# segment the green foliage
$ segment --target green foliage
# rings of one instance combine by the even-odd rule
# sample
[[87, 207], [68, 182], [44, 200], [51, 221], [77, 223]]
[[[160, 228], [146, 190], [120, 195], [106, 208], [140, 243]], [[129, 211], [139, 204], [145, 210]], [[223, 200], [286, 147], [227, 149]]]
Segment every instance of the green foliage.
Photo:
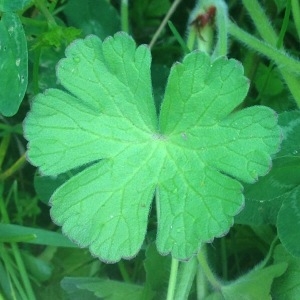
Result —
[[81, 29], [84, 35], [94, 34], [102, 38], [109, 36], [120, 30], [120, 18], [117, 11], [105, 0], [91, 0], [85, 1], [69, 0], [65, 7], [64, 12], [67, 18], [69, 24], [73, 26]]
[[1, 38], [0, 51], [0, 75], [1, 79], [0, 100], [0, 112], [6, 116], [12, 116], [16, 113], [24, 96], [27, 87], [28, 77], [28, 58], [26, 38], [24, 32], [21, 22], [17, 14], [9, 12], [5, 12], [2, 16], [0, 23], [0, 34]]
[[32, 0], [0, 0], [0, 11], [3, 12], [15, 12], [19, 11], [23, 9], [31, 4]]
[[273, 286], [273, 292], [274, 298], [279, 299], [286, 299], [290, 300], [295, 299], [298, 297], [300, 290], [299, 276], [300, 268], [300, 259], [292, 256], [279, 244], [274, 251], [274, 259], [276, 263], [288, 262], [288, 267], [287, 272], [282, 276], [276, 279]]
[[162, 293], [163, 293], [165, 288], [165, 284], [168, 280], [170, 269], [171, 260], [170, 256], [163, 256], [158, 253], [154, 243], [148, 246], [145, 252], [144, 266], [147, 278], [146, 280], [146, 284], [145, 288], [151, 291], [155, 291], [157, 297]]
[[105, 261], [116, 262], [122, 257], [133, 257], [140, 248], [145, 235], [150, 204], [156, 187], [158, 219], [157, 245], [160, 252], [166, 254], [170, 252], [175, 258], [186, 259], [198, 250], [200, 244], [223, 234], [228, 230], [232, 223], [232, 218], [241, 208], [243, 201], [240, 183], [222, 174], [218, 170], [250, 183], [270, 169], [270, 155], [277, 151], [280, 140], [280, 133], [274, 113], [269, 108], [253, 107], [234, 114], [229, 114], [244, 98], [248, 88], [247, 80], [243, 77], [241, 65], [233, 60], [218, 59], [212, 63], [207, 55], [195, 52], [185, 57], [182, 63], [174, 66], [171, 70], [158, 122], [156, 118], [154, 103], [151, 95], [150, 74], [150, 53], [143, 45], [136, 49], [133, 39], [121, 33], [103, 42], [94, 36], [78, 41], [67, 49], [66, 58], [60, 62], [57, 73], [60, 82], [70, 93], [49, 89], [45, 94], [37, 96], [25, 123], [25, 134], [29, 142], [28, 158], [47, 175], [56, 175], [87, 163], [95, 163], [72, 178], [53, 194], [51, 214], [55, 222], [63, 226], [63, 231], [81, 246], [89, 246], [91, 252]]
[[236, 297], [241, 299], [246, 294], [248, 299], [270, 299], [271, 295], [270, 292], [273, 279], [282, 275], [286, 271], [287, 265], [285, 262], [282, 262], [262, 269], [258, 268], [253, 270], [249, 273], [241, 277], [234, 282], [226, 286], [222, 287], [222, 295], [225, 300], [230, 300]]
[[145, 0], [143, 1], [135, 1], [131, 3], [130, 9], [130, 13], [133, 23], [136, 23], [136, 28], [133, 28], [134, 31], [140, 30], [141, 28], [154, 26], [155, 25], [159, 25], [159, 18], [166, 14], [170, 7], [170, 0], [159, 0], [161, 1], [153, 0]]
[[[0, 0], [0, 299], [16, 300], [55, 299], [237, 299], [297, 299], [300, 292], [299, 199], [300, 114], [299, 63], [300, 10], [298, 0], [242, 1], [243, 5], [235, 0], [212, 0], [194, 1], [144, 0], [137, 1], [81, 0]], [[26, 158], [39, 168], [26, 164]], [[25, 137], [29, 139], [27, 153]]]
[[32, 49], [34, 49], [40, 47], [53, 47], [51, 46], [58, 48], [64, 43], [68, 44], [71, 42], [80, 35], [81, 31], [75, 28], [71, 27], [68, 27], [56, 26], [44, 33], [39, 36], [36, 42], [33, 46]]
[[[298, 242], [299, 236], [299, 230], [296, 225], [299, 221], [299, 190], [300, 162], [299, 158], [300, 154], [299, 144], [300, 128], [300, 116], [299, 111], [283, 112], [279, 117], [279, 123], [283, 131], [283, 139], [280, 150], [275, 156], [273, 163], [273, 167], [269, 174], [253, 185], [245, 185], [246, 208], [236, 219], [236, 221], [245, 224], [257, 225], [262, 224], [276, 224], [278, 231], [279, 237], [284, 245], [292, 255], [300, 257], [300, 250]], [[260, 214], [255, 214], [255, 211], [260, 211]]]
[[0, 241], [3, 242], [23, 242], [36, 244], [43, 245], [55, 246], [60, 247], [75, 247], [75, 245], [59, 233], [49, 231], [35, 228], [31, 228], [12, 224], [0, 224], [0, 230], [1, 234]]

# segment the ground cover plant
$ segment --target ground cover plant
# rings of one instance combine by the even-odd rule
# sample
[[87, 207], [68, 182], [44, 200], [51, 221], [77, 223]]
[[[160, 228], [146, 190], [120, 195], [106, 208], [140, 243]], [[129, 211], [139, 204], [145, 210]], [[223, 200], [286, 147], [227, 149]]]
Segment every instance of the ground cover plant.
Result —
[[214, 0], [193, 1], [143, 0], [137, 1], [19, 0], [9, 1], [1, 0], [0, 5], [0, 108], [1, 112], [0, 177], [1, 181], [0, 268], [0, 296], [5, 299], [296, 299], [300, 291], [299, 197], [300, 77], [299, 47], [300, 29], [300, 9], [298, 1]]

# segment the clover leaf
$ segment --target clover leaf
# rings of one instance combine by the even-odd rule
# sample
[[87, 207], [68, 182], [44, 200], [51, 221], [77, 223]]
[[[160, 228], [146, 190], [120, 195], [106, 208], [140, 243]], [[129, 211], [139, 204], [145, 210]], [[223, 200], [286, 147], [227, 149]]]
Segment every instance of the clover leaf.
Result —
[[171, 69], [159, 117], [157, 117], [152, 93], [150, 73], [151, 56], [148, 46], [136, 46], [134, 40], [125, 33], [119, 33], [102, 41], [94, 35], [74, 42], [66, 51], [66, 56], [57, 66], [57, 76], [64, 90], [50, 89], [36, 97], [25, 122], [25, 135], [28, 141], [28, 159], [46, 175], [57, 175], [80, 166], [86, 167], [56, 190], [51, 198], [51, 215], [55, 223], [62, 226], [63, 232], [81, 247], [89, 247], [92, 254], [107, 262], [113, 262], [136, 255], [142, 245], [147, 229], [147, 222], [152, 200], [155, 194], [158, 224], [156, 245], [161, 254], [171, 253], [174, 258], [187, 259], [199, 250], [201, 244], [226, 233], [233, 223], [233, 217], [242, 209], [244, 200], [240, 180], [249, 183], [254, 182], [258, 177], [267, 173], [271, 166], [271, 155], [277, 151], [280, 141], [280, 133], [275, 112], [268, 108], [257, 106], [235, 111], [248, 92], [248, 81], [243, 75], [242, 65], [235, 60], [222, 57], [212, 62], [209, 56], [200, 52], [194, 52], [186, 56], [181, 63], [176, 63]]

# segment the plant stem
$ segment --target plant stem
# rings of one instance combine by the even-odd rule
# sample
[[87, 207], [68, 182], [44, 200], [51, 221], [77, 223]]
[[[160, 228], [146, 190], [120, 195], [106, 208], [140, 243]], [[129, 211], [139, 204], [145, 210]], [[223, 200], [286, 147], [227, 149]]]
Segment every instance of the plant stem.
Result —
[[172, 257], [171, 265], [171, 269], [170, 274], [168, 288], [167, 296], [166, 300], [172, 300], [174, 299], [175, 291], [176, 286], [178, 269], [179, 261], [176, 259]]
[[266, 15], [262, 7], [258, 1], [256, 0], [249, 1], [247, 0], [242, 0], [243, 4], [247, 10], [260, 35], [265, 41], [274, 46], [275, 46], [278, 40], [276, 33]]
[[271, 244], [267, 255], [261, 264], [259, 264], [259, 267], [262, 269], [266, 266], [271, 258], [272, 258], [275, 246], [277, 245], [279, 239], [277, 235], [272, 242]]
[[53, 13], [54, 10], [57, 4], [58, 0], [52, 0], [50, 4], [49, 5], [49, 11]]
[[15, 133], [20, 135], [24, 134], [23, 133], [22, 125], [21, 124], [11, 125], [3, 123], [0, 123], [0, 129], [1, 131], [5, 131], [7, 133]]
[[21, 168], [26, 162], [26, 156], [24, 153], [11, 167], [1, 174], [0, 175], [0, 181], [4, 180], [13, 174]]
[[287, 84], [290, 91], [298, 106], [299, 108], [300, 106], [300, 88], [299, 90], [300, 82], [300, 77], [297, 77], [293, 74], [285, 70], [280, 70], [282, 75], [282, 76]]
[[[272, 46], [279, 48], [283, 47], [283, 40], [285, 33], [287, 29], [290, 12], [291, 2], [290, 0], [287, 3], [287, 7], [285, 13], [284, 20], [280, 32], [279, 37], [277, 37], [276, 33], [271, 25], [271, 24], [257, 0], [254, 0], [250, 2], [246, 0], [242, 0], [255, 25], [262, 38], [266, 41]], [[300, 106], [300, 91], [299, 89], [300, 79], [295, 76], [291, 74], [291, 70], [285, 68], [279, 65], [279, 70], [297, 104]], [[251, 47], [253, 45], [249, 44], [247, 45]], [[260, 52], [260, 48], [256, 51]], [[270, 67], [272, 68], [272, 64]]]
[[229, 279], [228, 278], [228, 268], [227, 257], [226, 240], [224, 236], [220, 241], [221, 245], [221, 252], [222, 270], [222, 278], [225, 280]]
[[[279, 68], [280, 71], [282, 76], [287, 84], [288, 87], [291, 93], [300, 108], [300, 92], [299, 88], [300, 82], [300, 78], [295, 76], [290, 72], [286, 70]], [[287, 2], [287, 6], [286, 8], [283, 23], [280, 32], [278, 40], [276, 44], [279, 48], [283, 46], [283, 41], [285, 34], [287, 30], [290, 14], [291, 6], [292, 5], [290, 0]], [[300, 9], [299, 5], [297, 9]]]
[[131, 280], [126, 268], [124, 263], [121, 259], [118, 263], [119, 270], [121, 274], [124, 281], [124, 282], [129, 283], [131, 282]]
[[278, 39], [276, 43], [277, 48], [281, 48], [283, 45], [283, 40], [288, 27], [289, 20], [290, 16], [291, 8], [291, 0], [288, 0], [286, 6], [285, 13], [283, 21], [279, 35]]
[[40, 10], [46, 19], [48, 23], [49, 28], [53, 28], [53, 27], [57, 26], [57, 24], [54, 18], [50, 12], [45, 4], [45, 1], [43, 0], [35, 0], [36, 7]]
[[129, 33], [129, 28], [128, 11], [128, 0], [122, 0], [121, 5], [121, 30], [125, 32]]
[[197, 300], [201, 300], [205, 299], [208, 293], [207, 284], [207, 279], [200, 265], [201, 264], [198, 264], [198, 268], [196, 276], [196, 286], [197, 296]]
[[35, 27], [39, 27], [40, 29], [45, 28], [47, 28], [47, 21], [43, 20], [38, 20], [27, 17], [21, 16], [20, 18], [23, 25], [33, 26]]
[[223, 0], [221, 1], [216, 1], [216, 5], [215, 3], [217, 9], [216, 16], [217, 38], [217, 42], [213, 53], [213, 57], [216, 58], [220, 56], [224, 56], [227, 55], [228, 49], [228, 13], [227, 4]]
[[182, 0], [175, 0], [171, 6], [169, 10], [164, 18], [149, 44], [149, 48], [151, 49], [157, 40], [162, 31], [166, 25], [168, 21], [172, 15], [175, 11], [177, 7], [181, 1]]
[[201, 267], [202, 271], [205, 275], [207, 279], [215, 290], [220, 290], [221, 286], [219, 282], [215, 276], [214, 275], [208, 264], [206, 254], [206, 245], [204, 245], [201, 250], [198, 254], [198, 261]]
[[291, 2], [292, 10], [294, 21], [294, 22], [298, 35], [300, 41], [300, 7], [299, 0], [292, 0]]
[[175, 299], [179, 300], [183, 300], [188, 299], [189, 293], [190, 295], [190, 290], [196, 274], [198, 265], [198, 262], [196, 257], [192, 257], [188, 262], [185, 262], [181, 263], [179, 270], [177, 283], [178, 282], [176, 290]]
[[11, 135], [9, 134], [5, 134], [2, 139], [0, 146], [0, 171], [2, 166], [2, 165], [5, 157], [10, 140]]
[[300, 74], [300, 65], [299, 61], [293, 58], [286, 54], [283, 50], [279, 50], [267, 43], [256, 38], [250, 34], [241, 29], [235, 24], [231, 21], [229, 24], [229, 33], [235, 38], [249, 47], [261, 54], [272, 60], [282, 69], [293, 73]]

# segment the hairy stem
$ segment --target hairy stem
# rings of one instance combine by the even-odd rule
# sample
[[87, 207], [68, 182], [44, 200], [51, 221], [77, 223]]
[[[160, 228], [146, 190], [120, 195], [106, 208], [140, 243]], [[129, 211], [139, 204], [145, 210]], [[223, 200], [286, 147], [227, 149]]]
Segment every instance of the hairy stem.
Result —
[[129, 27], [128, 10], [128, 0], [122, 0], [121, 5], [121, 30], [125, 32], [129, 33]]
[[206, 246], [202, 246], [202, 248], [200, 252], [198, 254], [198, 261], [201, 267], [201, 269], [207, 279], [215, 291], [216, 290], [220, 290], [221, 286], [221, 285], [217, 278], [216, 278], [208, 264], [206, 253]]
[[[287, 28], [290, 14], [291, 6], [291, 0], [288, 0], [284, 18], [282, 26], [280, 31], [279, 38], [271, 25], [271, 24], [257, 0], [254, 0], [250, 2], [246, 0], [243, 0], [243, 4], [244, 4], [258, 31], [264, 40], [274, 47], [279, 48], [283, 48], [283, 41]], [[292, 74], [293, 68], [285, 68], [279, 65], [279, 70], [297, 104], [300, 106], [300, 92], [299, 87], [300, 81], [299, 76], [297, 77]], [[249, 44], [247, 45], [251, 47], [253, 45]], [[272, 66], [271, 64], [270, 69], [271, 71]], [[260, 49], [256, 51], [260, 52]], [[275, 61], [275, 63], [279, 63]]]
[[283, 50], [279, 50], [276, 48], [258, 39], [245, 31], [241, 29], [235, 24], [232, 22], [230, 22], [229, 27], [229, 32], [232, 36], [252, 49], [272, 60], [281, 68], [290, 72], [300, 74], [300, 62], [286, 54]]
[[176, 286], [178, 269], [179, 262], [176, 258], [175, 260], [172, 256], [171, 267], [171, 269], [170, 274], [168, 287], [167, 298], [165, 299], [169, 300], [173, 300], [174, 299], [175, 291]]
[[272, 26], [263, 9], [259, 2], [256, 0], [248, 1], [250, 0], [242, 0], [243, 4], [247, 10], [256, 28], [260, 35], [265, 41], [274, 46], [276, 45], [278, 38], [276, 33]]
[[176, 290], [176, 294], [174, 299], [179, 300], [183, 300], [188, 299], [193, 281], [194, 281], [197, 270], [198, 264], [197, 258], [193, 257], [187, 262], [185, 262], [181, 263], [179, 270], [178, 277], [178, 282]]

